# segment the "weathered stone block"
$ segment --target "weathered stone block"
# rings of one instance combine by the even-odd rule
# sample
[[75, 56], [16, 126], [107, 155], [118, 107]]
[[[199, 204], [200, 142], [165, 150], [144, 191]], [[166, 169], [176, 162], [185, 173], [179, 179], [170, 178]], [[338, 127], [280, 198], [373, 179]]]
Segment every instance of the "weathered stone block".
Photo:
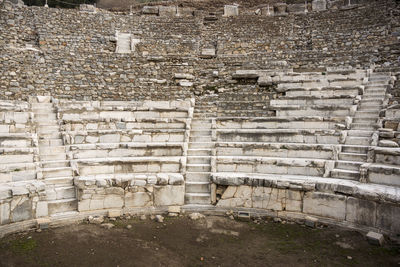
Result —
[[177, 12], [177, 10], [176, 6], [159, 6], [159, 16], [165, 16], [172, 17], [176, 16]]
[[142, 14], [149, 15], [158, 15], [159, 13], [159, 7], [157, 6], [144, 6], [142, 9]]
[[345, 220], [346, 212], [346, 197], [340, 195], [336, 195], [324, 193], [314, 192], [308, 192], [304, 195], [303, 208], [303, 212], [307, 214], [312, 214], [324, 217], [334, 218], [340, 220]]
[[11, 217], [13, 222], [17, 222], [32, 219], [32, 200], [26, 197], [18, 197], [20, 198], [13, 199], [11, 203]]
[[346, 219], [347, 221], [363, 225], [370, 226], [374, 227], [376, 223], [376, 202], [350, 197], [348, 197], [347, 202], [346, 215]]
[[326, 10], [327, 5], [326, 0], [313, 0], [312, 3], [312, 10], [315, 11], [321, 11]]
[[106, 195], [104, 199], [104, 208], [122, 208], [124, 205], [124, 201], [123, 196], [119, 195]]
[[154, 205], [157, 206], [183, 205], [184, 203], [184, 197], [185, 191], [184, 186], [176, 186], [169, 185], [165, 186], [154, 186]]
[[6, 203], [8, 202], [0, 204], [0, 225], [9, 223], [10, 221], [10, 203]]
[[151, 193], [145, 192], [139, 192], [133, 193], [131, 192], [127, 192], [125, 196], [125, 207], [146, 207], [152, 204], [151, 199]]
[[377, 219], [376, 226], [379, 228], [395, 233], [399, 233], [400, 231], [400, 207], [396, 205], [390, 204], [378, 204], [377, 207]]
[[37, 201], [36, 212], [36, 218], [44, 217], [48, 216], [48, 205], [47, 201], [39, 201], [38, 203]]
[[239, 14], [239, 10], [238, 6], [234, 5], [225, 5], [224, 8], [224, 15], [225, 17], [238, 16]]

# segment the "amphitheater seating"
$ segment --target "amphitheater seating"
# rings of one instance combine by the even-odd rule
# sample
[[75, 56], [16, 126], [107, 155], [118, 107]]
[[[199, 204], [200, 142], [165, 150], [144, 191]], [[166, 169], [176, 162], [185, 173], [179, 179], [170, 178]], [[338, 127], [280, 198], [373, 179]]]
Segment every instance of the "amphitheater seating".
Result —
[[4, 183], [31, 180], [36, 179], [36, 169], [34, 161], [35, 150], [37, 150], [36, 143], [35, 127], [33, 123], [33, 117], [30, 111], [30, 107], [27, 102], [11, 101], [1, 101], [0, 104], [0, 183]]
[[182, 169], [184, 150], [184, 145], [186, 131], [189, 121], [189, 115], [191, 107], [190, 101], [159, 102], [155, 101], [135, 102], [110, 101], [104, 102], [81, 102], [61, 101], [58, 105], [58, 114], [63, 123], [62, 134], [80, 177], [103, 175], [116, 176], [154, 176], [158, 173], [180, 173]]

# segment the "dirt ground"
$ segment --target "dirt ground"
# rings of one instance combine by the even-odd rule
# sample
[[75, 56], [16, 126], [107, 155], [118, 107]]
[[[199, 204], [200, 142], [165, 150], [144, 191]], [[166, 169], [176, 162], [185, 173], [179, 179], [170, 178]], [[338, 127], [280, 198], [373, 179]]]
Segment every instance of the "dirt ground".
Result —
[[262, 220], [257, 223], [236, 221], [225, 217], [208, 217], [194, 221], [186, 217], [166, 217], [163, 223], [136, 218], [122, 219], [108, 222], [116, 225], [109, 230], [99, 225], [85, 223], [35, 232], [22, 233], [8, 236], [0, 240], [0, 266], [148, 266], [345, 266], [394, 266], [400, 264], [400, 248], [389, 244], [384, 247], [379, 247], [368, 244], [363, 235], [357, 232], [334, 227], [326, 227], [313, 229], [293, 223], [278, 223]]

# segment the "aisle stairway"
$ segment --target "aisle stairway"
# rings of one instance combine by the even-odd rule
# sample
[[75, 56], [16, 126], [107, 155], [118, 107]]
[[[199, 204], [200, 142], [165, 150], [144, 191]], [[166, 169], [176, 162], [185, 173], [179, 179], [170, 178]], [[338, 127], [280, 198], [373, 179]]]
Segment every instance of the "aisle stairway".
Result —
[[196, 104], [194, 112], [194, 117], [192, 121], [187, 160], [186, 185], [185, 200], [185, 204], [193, 204], [202, 205], [211, 204], [210, 191], [211, 158], [214, 145], [212, 141], [212, 132], [211, 125], [212, 127], [213, 106], [211, 106], [206, 103], [201, 104]]
[[355, 180], [359, 180], [360, 176], [359, 170], [361, 165], [367, 161], [367, 155], [368, 147], [371, 142], [372, 133], [378, 128], [377, 122], [386, 92], [386, 88], [390, 79], [390, 74], [384, 73], [372, 73], [369, 78], [368, 84], [366, 85], [364, 94], [359, 104], [345, 142], [341, 153], [339, 153], [339, 159], [336, 163], [335, 168], [331, 173], [331, 177], [336, 178], [342, 178]]
[[68, 160], [59, 129], [56, 113], [53, 103], [49, 100], [45, 100], [44, 102], [36, 103], [32, 103], [32, 107], [36, 124], [39, 142], [39, 158], [42, 176], [46, 185], [46, 190], [48, 205], [49, 215], [53, 215], [57, 213], [75, 211], [77, 207], [76, 193], [73, 184], [73, 173]]

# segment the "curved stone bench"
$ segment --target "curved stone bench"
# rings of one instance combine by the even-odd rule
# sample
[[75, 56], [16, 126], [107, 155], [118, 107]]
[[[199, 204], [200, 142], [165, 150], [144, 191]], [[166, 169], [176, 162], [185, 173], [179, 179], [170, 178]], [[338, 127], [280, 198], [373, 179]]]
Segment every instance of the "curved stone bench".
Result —
[[347, 180], [295, 175], [281, 175], [241, 173], [229, 173], [212, 173], [212, 183], [217, 186], [213, 196], [216, 201], [216, 207], [232, 210], [246, 210], [258, 214], [266, 213], [271, 216], [277, 216], [285, 218], [302, 219], [310, 215], [333, 224], [337, 224], [358, 229], [374, 229], [396, 238], [400, 230], [400, 188], [382, 185], [361, 183]]

